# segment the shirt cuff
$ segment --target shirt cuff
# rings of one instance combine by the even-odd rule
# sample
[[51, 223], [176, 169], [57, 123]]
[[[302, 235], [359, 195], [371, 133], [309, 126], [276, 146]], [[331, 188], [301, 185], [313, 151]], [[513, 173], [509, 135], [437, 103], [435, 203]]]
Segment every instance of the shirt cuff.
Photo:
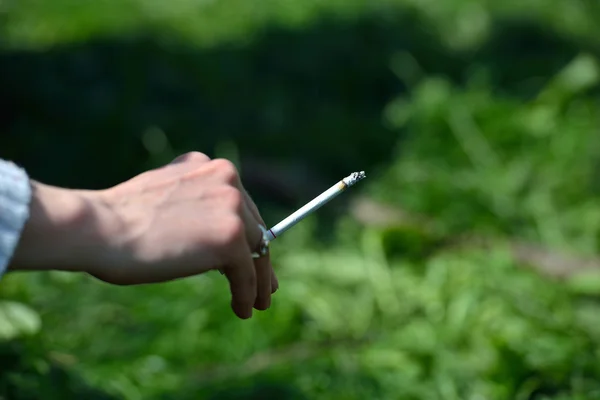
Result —
[[25, 224], [29, 217], [29, 209], [32, 193], [29, 177], [25, 171], [11, 162], [5, 161], [0, 159], [0, 277], [4, 274], [19, 242], [20, 237]]

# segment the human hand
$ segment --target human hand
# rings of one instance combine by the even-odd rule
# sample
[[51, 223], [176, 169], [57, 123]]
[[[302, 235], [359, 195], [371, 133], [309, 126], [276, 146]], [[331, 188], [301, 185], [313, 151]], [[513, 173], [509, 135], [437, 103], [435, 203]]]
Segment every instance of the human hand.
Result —
[[123, 228], [114, 233], [114, 248], [122, 249], [115, 262], [95, 273], [97, 277], [118, 284], [132, 284], [162, 281], [194, 275], [214, 269], [221, 269], [229, 281], [232, 295], [232, 308], [241, 319], [251, 317], [253, 307], [262, 311], [270, 306], [272, 292], [277, 291], [278, 283], [272, 268], [269, 255], [253, 259], [250, 253], [258, 248], [262, 235], [259, 224], [265, 225], [256, 206], [242, 186], [237, 170], [231, 162], [222, 159], [212, 160], [200, 153], [189, 153], [178, 158], [165, 167], [146, 172], [103, 193], [105, 204], [118, 219]]
[[[261, 310], [269, 308], [272, 294], [279, 286], [268, 255], [253, 260], [251, 253], [258, 248], [263, 234], [257, 224], [265, 225], [256, 206], [243, 187], [235, 166], [225, 159], [211, 160], [202, 153], [187, 153], [164, 167], [143, 173], [110, 189], [99, 191], [72, 191], [36, 184], [39, 206], [32, 206], [32, 219], [25, 227], [21, 249], [15, 258], [14, 269], [34, 269], [42, 263], [53, 262], [55, 269], [83, 270], [100, 279], [113, 284], [128, 285], [161, 282], [195, 275], [216, 269], [222, 270], [229, 281], [232, 298], [232, 307], [237, 316], [244, 319], [252, 316], [252, 307]], [[74, 213], [62, 212], [68, 203], [70, 209], [80, 211]], [[48, 221], [53, 221], [54, 229], [46, 229]], [[45, 255], [42, 262], [35, 254]], [[49, 214], [38, 218], [33, 217], [44, 213]]]

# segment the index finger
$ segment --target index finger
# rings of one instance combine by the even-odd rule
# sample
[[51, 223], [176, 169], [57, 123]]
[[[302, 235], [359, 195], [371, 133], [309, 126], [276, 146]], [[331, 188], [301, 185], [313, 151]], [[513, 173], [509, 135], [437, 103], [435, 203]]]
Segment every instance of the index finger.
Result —
[[238, 251], [232, 253], [227, 265], [222, 270], [229, 282], [232, 299], [231, 300], [231, 306], [235, 314], [242, 319], [246, 319], [252, 317], [252, 309], [256, 301], [257, 293], [257, 279], [251, 252], [245, 240], [237, 246]]
[[[266, 282], [270, 282], [269, 287], [261, 290], [261, 288], [258, 289], [258, 295], [259, 301], [257, 305], [257, 309], [264, 309], [269, 307], [270, 303], [270, 294], [275, 292], [279, 286], [278, 280], [272, 267], [269, 252], [266, 255], [255, 260], [255, 264], [257, 269], [261, 275], [268, 274], [270, 277], [260, 280]], [[247, 191], [242, 186], [243, 193], [250, 211], [258, 222], [268, 229], [256, 205]]]

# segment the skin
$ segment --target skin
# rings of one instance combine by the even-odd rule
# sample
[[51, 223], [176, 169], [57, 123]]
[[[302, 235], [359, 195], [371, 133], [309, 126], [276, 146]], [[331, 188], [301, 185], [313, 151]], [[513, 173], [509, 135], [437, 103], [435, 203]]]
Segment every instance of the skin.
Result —
[[223, 159], [211, 160], [203, 153], [189, 153], [179, 157], [166, 166], [143, 173], [112, 188], [96, 191], [73, 190], [55, 187], [32, 181], [33, 197], [30, 209], [30, 215], [10, 265], [9, 270], [62, 270], [88, 273], [110, 284], [125, 285], [157, 283], [200, 274], [217, 269], [223, 271], [230, 284], [232, 309], [240, 319], [251, 318], [253, 309], [265, 310], [270, 307], [272, 294], [278, 289], [278, 283], [269, 256], [253, 259], [250, 252], [257, 249], [262, 235], [257, 224], [265, 225], [256, 206], [242, 186], [237, 170], [231, 162]]

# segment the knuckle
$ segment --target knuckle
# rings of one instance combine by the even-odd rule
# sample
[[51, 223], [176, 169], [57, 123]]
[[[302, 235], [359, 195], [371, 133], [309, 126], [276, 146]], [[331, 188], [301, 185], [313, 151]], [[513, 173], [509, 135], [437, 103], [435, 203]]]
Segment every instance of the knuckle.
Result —
[[212, 161], [214, 167], [219, 173], [227, 183], [236, 183], [238, 179], [238, 172], [235, 164], [229, 160], [225, 159], [217, 159]]
[[173, 162], [175, 163], [180, 162], [187, 162], [191, 161], [200, 162], [205, 162], [210, 160], [210, 158], [206, 155], [200, 152], [194, 151], [190, 152], [188, 152], [179, 156], [175, 158]]

